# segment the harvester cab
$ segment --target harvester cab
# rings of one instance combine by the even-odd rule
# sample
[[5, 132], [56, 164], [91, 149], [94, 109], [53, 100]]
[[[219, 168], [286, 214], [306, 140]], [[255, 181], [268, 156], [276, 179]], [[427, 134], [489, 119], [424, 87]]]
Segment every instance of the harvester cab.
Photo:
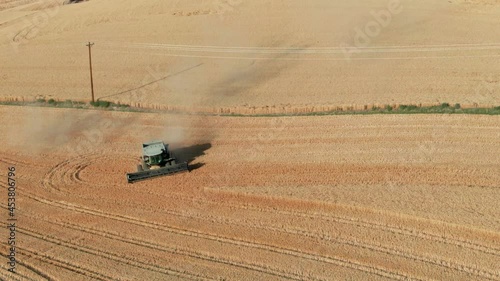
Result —
[[161, 141], [152, 141], [143, 144], [142, 147], [143, 150], [142, 163], [137, 166], [137, 172], [127, 174], [127, 181], [130, 183], [159, 176], [168, 175], [184, 171], [188, 171], [188, 163], [184, 162], [178, 163], [177, 160], [168, 149], [168, 144], [166, 144]]
[[154, 166], [159, 166], [165, 164], [170, 157], [168, 150], [168, 145], [167, 145], [160, 141], [154, 141], [156, 142], [143, 143], [143, 164], [149, 167]]

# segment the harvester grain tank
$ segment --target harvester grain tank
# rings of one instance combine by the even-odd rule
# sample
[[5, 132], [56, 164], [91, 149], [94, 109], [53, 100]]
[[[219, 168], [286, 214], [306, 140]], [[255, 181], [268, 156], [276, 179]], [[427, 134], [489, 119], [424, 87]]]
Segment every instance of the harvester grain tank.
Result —
[[155, 177], [174, 174], [181, 172], [188, 171], [188, 162], [178, 162], [174, 155], [168, 150], [168, 144], [166, 144], [161, 141], [152, 141], [143, 144], [142, 147], [143, 152], [142, 163], [137, 166], [137, 172], [127, 174], [127, 181], [130, 183]]

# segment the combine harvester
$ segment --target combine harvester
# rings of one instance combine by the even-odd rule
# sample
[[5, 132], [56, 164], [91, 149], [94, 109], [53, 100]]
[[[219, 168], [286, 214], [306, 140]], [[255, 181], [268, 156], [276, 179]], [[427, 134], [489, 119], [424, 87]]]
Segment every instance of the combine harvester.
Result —
[[142, 166], [141, 164], [137, 166], [137, 172], [127, 174], [127, 179], [128, 183], [132, 183], [138, 181], [160, 176], [168, 175], [185, 171], [189, 171], [187, 162], [177, 163], [176, 159], [168, 149], [168, 144], [165, 144], [161, 141], [154, 141], [142, 144], [143, 148]]

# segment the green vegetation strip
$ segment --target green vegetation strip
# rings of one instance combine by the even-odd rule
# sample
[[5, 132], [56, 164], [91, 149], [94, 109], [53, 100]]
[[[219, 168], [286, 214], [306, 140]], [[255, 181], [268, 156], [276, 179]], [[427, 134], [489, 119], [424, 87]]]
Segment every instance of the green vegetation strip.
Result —
[[137, 111], [132, 109], [129, 105], [123, 104], [117, 104], [107, 101], [99, 101], [87, 103], [85, 102], [68, 100], [62, 101], [57, 101], [53, 99], [38, 99], [32, 102], [20, 101], [0, 101], [0, 105], [27, 106], [45, 107], [68, 108], [87, 109], [98, 108], [110, 110], [117, 110], [132, 111]]
[[469, 114], [492, 115], [500, 115], [500, 106], [492, 107], [462, 108], [460, 104], [451, 105], [448, 103], [443, 103], [440, 105], [430, 106], [400, 105], [396, 108], [389, 105], [382, 107], [375, 107], [365, 110], [337, 110], [318, 112], [294, 113], [258, 114], [215, 113], [191, 113], [150, 109], [134, 107], [124, 104], [118, 104], [107, 101], [100, 100], [95, 102], [88, 103], [70, 100], [58, 101], [51, 99], [47, 100], [43, 99], [39, 99], [33, 102], [13, 101], [1, 101], [0, 105], [34, 106], [43, 107], [69, 108], [84, 109], [95, 109], [115, 111], [138, 112], [162, 112], [181, 113], [195, 115], [231, 116], [240, 117], [269, 117], [292, 116], [315, 116], [338, 115], [360, 115], [383, 114]]
[[397, 108], [387, 105], [383, 107], [377, 107], [367, 110], [339, 111], [338, 110], [325, 112], [318, 112], [306, 113], [305, 115], [317, 116], [318, 115], [343, 115], [350, 114], [357, 115], [380, 114], [471, 114], [494, 115], [500, 115], [500, 106], [488, 108], [484, 107], [470, 108], [461, 108], [460, 104], [456, 104], [452, 106], [448, 103], [442, 103], [441, 105], [429, 106], [424, 106], [420, 107], [415, 105], [401, 105]]

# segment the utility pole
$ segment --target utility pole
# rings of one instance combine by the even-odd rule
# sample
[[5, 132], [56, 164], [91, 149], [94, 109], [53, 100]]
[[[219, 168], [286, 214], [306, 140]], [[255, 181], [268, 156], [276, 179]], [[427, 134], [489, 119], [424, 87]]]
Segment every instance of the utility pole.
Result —
[[91, 51], [91, 47], [95, 44], [93, 43], [87, 42], [89, 43], [85, 46], [88, 46], [89, 50], [89, 56], [90, 74], [91, 87], [92, 99], [92, 103], [94, 103], [94, 90], [93, 83], [92, 66]]

